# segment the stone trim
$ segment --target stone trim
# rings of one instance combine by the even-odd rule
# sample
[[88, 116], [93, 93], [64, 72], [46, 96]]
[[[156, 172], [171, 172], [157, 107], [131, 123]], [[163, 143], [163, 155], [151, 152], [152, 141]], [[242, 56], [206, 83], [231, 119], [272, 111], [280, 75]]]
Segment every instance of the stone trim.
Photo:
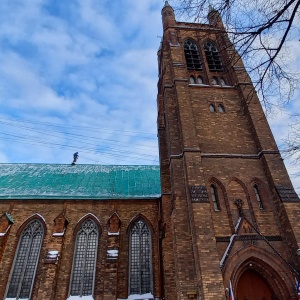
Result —
[[[266, 239], [268, 241], [282, 241], [282, 237], [280, 236], [269, 236], [251, 235], [239, 235], [241, 236], [236, 236], [235, 239], [236, 241], [253, 240], [262, 240]], [[225, 236], [223, 237], [216, 237], [216, 242], [230, 242], [230, 236]]]

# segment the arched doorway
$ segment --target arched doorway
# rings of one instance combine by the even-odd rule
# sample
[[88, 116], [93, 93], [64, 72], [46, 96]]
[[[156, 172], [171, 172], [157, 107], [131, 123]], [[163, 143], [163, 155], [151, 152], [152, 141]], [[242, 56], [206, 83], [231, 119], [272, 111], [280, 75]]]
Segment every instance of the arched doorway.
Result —
[[236, 292], [236, 300], [272, 300], [278, 299], [264, 278], [257, 272], [251, 269], [246, 269], [240, 277], [237, 285]]

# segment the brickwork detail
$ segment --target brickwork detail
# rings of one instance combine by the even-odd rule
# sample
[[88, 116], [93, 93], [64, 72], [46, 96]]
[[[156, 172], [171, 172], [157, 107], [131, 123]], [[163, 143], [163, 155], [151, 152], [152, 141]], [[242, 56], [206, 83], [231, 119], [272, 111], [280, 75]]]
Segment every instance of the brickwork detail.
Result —
[[207, 190], [206, 186], [190, 186], [190, 193], [191, 201], [194, 203], [208, 203], [209, 201], [208, 193]]
[[279, 196], [282, 202], [298, 202], [300, 201], [298, 196], [295, 191], [293, 187], [283, 186], [276, 186], [276, 189]]

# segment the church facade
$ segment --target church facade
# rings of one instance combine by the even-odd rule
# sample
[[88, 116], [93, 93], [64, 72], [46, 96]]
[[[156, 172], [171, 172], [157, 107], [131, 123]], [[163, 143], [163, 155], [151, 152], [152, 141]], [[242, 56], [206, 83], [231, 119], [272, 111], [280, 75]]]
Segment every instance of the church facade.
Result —
[[162, 10], [163, 36], [158, 53], [159, 76], [157, 101], [160, 166], [127, 166], [4, 164], [0, 176], [0, 273], [2, 280], [0, 287], [0, 299], [32, 299], [71, 300], [79, 299], [112, 300], [131, 299], [202, 300], [229, 299], [230, 292], [239, 300], [253, 299], [280, 300], [297, 299], [295, 279], [300, 280], [300, 229], [299, 225], [300, 203], [294, 190], [250, 79], [241, 60], [229, 40], [217, 11], [211, 10], [208, 15], [209, 24], [177, 22], [172, 8], [167, 2]]

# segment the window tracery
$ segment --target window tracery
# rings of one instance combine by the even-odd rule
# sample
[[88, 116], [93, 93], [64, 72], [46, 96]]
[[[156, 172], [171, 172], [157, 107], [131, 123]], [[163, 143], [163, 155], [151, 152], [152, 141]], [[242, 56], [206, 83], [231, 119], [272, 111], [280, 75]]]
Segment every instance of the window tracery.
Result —
[[6, 298], [23, 299], [29, 299], [31, 295], [35, 275], [40, 253], [42, 243], [44, 235], [44, 229], [42, 224], [39, 220], [35, 219], [24, 228], [22, 233], [18, 244], [17, 253], [14, 260], [14, 264], [9, 282]]
[[150, 230], [146, 223], [142, 219], [138, 219], [134, 224], [130, 231], [130, 275], [129, 294], [140, 294], [151, 293], [152, 287], [151, 262], [151, 237]]
[[72, 272], [71, 281], [70, 296], [84, 296], [93, 295], [95, 276], [98, 242], [98, 227], [92, 219], [88, 219], [83, 222], [78, 231], [76, 237], [76, 242], [73, 261], [73, 267]]

